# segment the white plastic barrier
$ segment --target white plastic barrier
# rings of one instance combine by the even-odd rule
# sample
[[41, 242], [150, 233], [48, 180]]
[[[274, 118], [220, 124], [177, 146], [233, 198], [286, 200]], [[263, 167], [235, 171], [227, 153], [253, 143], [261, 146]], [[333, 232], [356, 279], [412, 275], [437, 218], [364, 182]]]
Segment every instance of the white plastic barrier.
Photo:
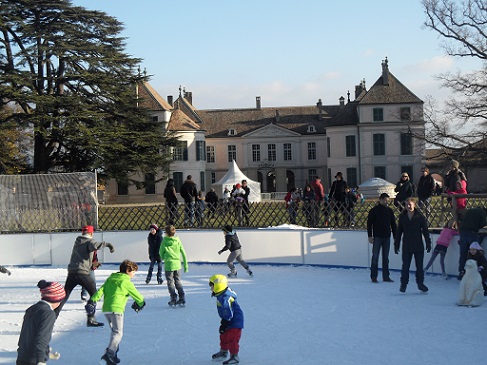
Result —
[[[244, 259], [250, 263], [290, 264], [303, 265], [316, 265], [365, 268], [370, 266], [371, 252], [372, 245], [368, 243], [366, 231], [313, 230], [262, 229], [252, 230], [244, 229], [237, 232], [243, 247]], [[2, 248], [1, 265], [43, 265], [66, 266], [70, 259], [73, 244], [79, 233], [54, 233], [50, 234], [34, 234], [0, 235], [0, 244]], [[111, 255], [107, 249], [99, 251], [100, 262], [118, 263], [127, 258], [137, 262], [148, 263], [147, 240], [148, 231], [112, 231], [108, 232], [97, 232], [94, 236], [94, 240], [112, 242], [116, 251]], [[224, 234], [218, 230], [178, 230], [177, 234], [182, 241], [190, 262], [211, 263], [222, 263], [226, 261], [227, 254], [218, 255], [218, 251], [224, 246]], [[456, 275], [458, 270], [458, 246], [453, 240], [445, 259], [447, 274]], [[391, 239], [390, 269], [401, 270], [401, 255], [395, 255]], [[432, 271], [437, 273], [441, 272], [438, 257], [433, 266]], [[433, 248], [438, 235], [432, 235]], [[425, 266], [431, 255], [425, 253]], [[414, 260], [411, 268], [414, 269]]]

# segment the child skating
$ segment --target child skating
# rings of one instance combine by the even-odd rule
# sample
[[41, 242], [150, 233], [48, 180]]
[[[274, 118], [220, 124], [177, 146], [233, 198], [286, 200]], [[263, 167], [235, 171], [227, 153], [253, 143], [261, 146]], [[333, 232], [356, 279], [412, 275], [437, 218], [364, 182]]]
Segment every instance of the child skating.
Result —
[[225, 225], [222, 229], [225, 236], [225, 246], [217, 253], [220, 254], [229, 249], [230, 253], [227, 259], [227, 264], [230, 269], [229, 277], [237, 277], [237, 272], [234, 263], [235, 260], [237, 260], [247, 272], [250, 276], [254, 276], [248, 265], [244, 260], [242, 253], [242, 247], [239, 240], [238, 236], [236, 232], [231, 225]]
[[188, 265], [185, 251], [181, 241], [176, 235], [176, 230], [174, 226], [170, 225], [165, 227], [166, 235], [163, 240], [160, 249], [160, 257], [164, 262], [165, 276], [170, 297], [169, 306], [175, 308], [177, 304], [180, 308], [185, 306], [185, 293], [181, 281], [181, 258], [182, 256], [184, 267], [184, 272], [188, 272]]
[[85, 307], [88, 315], [94, 315], [96, 308], [96, 302], [104, 297], [103, 305], [102, 309], [111, 329], [110, 338], [108, 346], [105, 353], [101, 359], [101, 364], [113, 365], [118, 364], [120, 360], [117, 355], [123, 335], [124, 311], [129, 296], [133, 298], [134, 302], [131, 307], [137, 312], [143, 309], [145, 305], [144, 298], [135, 287], [131, 280], [138, 269], [138, 264], [129, 260], [124, 260], [120, 265], [119, 272], [112, 273], [100, 288], [90, 299]]
[[160, 248], [163, 237], [162, 236], [162, 232], [157, 225], [153, 223], [149, 226], [150, 231], [148, 237], [148, 251], [150, 262], [148, 273], [146, 279], [146, 283], [149, 284], [151, 280], [154, 266], [157, 261], [157, 284], [163, 284], [162, 273], [162, 262], [160, 254]]
[[[244, 317], [243, 312], [237, 301], [237, 294], [228, 287], [228, 279], [223, 275], [216, 274], [209, 279], [209, 285], [212, 292], [212, 296], [216, 297], [217, 303], [217, 310], [221, 320], [221, 324], [219, 328], [220, 338], [220, 351], [212, 355], [212, 360], [216, 361], [227, 360], [221, 364], [239, 364], [239, 359], [238, 355], [239, 351], [239, 342], [244, 324]], [[230, 358], [226, 360], [228, 355], [230, 352]]]
[[442, 272], [442, 276], [446, 279], [448, 279], [448, 276], [445, 270], [445, 264], [444, 262], [446, 253], [451, 240], [454, 236], [460, 234], [457, 230], [457, 225], [455, 221], [451, 221], [441, 231], [437, 241], [432, 255], [428, 263], [424, 269], [425, 272], [430, 268], [438, 255], [440, 255], [440, 264]]

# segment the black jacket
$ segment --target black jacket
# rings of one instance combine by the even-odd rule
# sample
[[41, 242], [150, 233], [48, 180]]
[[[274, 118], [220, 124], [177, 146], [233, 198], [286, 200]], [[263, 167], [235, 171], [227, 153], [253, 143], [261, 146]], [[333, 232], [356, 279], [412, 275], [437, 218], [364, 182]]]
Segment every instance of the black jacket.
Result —
[[343, 202], [345, 201], [345, 190], [347, 186], [347, 185], [346, 181], [342, 180], [335, 180], [332, 184], [331, 186], [329, 196], [328, 194], [329, 199], [330, 199], [334, 198], [336, 201]]
[[25, 313], [18, 343], [18, 351], [17, 360], [27, 363], [36, 364], [40, 362], [47, 362], [49, 355], [49, 344], [51, 337], [54, 324], [56, 320], [56, 315], [47, 302], [40, 301], [27, 309]]
[[232, 232], [225, 235], [225, 245], [222, 249], [221, 251], [225, 251], [228, 250], [231, 252], [241, 249], [241, 245], [239, 241], [239, 239], [235, 231]]
[[160, 246], [163, 238], [162, 236], [162, 232], [159, 228], [159, 230], [157, 230], [155, 234], [148, 233], [148, 252], [150, 260], [160, 260]]
[[423, 244], [422, 235], [426, 242], [426, 249], [431, 250], [431, 240], [428, 229], [426, 217], [415, 209], [412, 219], [409, 219], [407, 210], [404, 210], [400, 215], [398, 221], [398, 227], [394, 245], [396, 250], [399, 250], [402, 236], [403, 247], [402, 248], [403, 252], [415, 252], [424, 251], [425, 248]]
[[396, 188], [393, 190], [397, 193], [394, 201], [398, 201], [402, 202], [406, 200], [409, 197], [413, 196], [414, 192], [414, 190], [413, 185], [410, 180], [406, 180], [408, 181], [400, 181], [396, 184]]
[[434, 178], [429, 174], [425, 176], [424, 175], [420, 177], [417, 188], [417, 194], [419, 199], [421, 200], [425, 200], [433, 195], [434, 190], [436, 185], [435, 182]]
[[394, 238], [397, 233], [397, 226], [395, 218], [394, 211], [389, 207], [383, 205], [379, 203], [370, 210], [367, 219], [367, 227], [368, 237], [391, 237], [391, 231], [393, 236]]
[[164, 191], [164, 198], [165, 198], [167, 203], [178, 203], [178, 199], [175, 190], [174, 185], [167, 185]]
[[182, 185], [180, 189], [180, 193], [186, 203], [188, 203], [193, 202], [195, 198], [198, 194], [198, 192], [196, 188], [196, 184], [191, 180], [186, 180]]

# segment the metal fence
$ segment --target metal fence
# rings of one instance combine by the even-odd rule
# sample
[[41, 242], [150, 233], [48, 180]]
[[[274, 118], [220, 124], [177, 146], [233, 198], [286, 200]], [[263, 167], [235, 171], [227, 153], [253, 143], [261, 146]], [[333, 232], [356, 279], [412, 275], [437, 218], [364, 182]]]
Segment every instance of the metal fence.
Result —
[[[170, 223], [180, 228], [216, 229], [228, 224], [238, 227], [261, 228], [286, 224], [294, 224], [305, 227], [345, 229], [366, 229], [367, 217], [371, 208], [379, 202], [375, 200], [365, 200], [356, 204], [353, 208], [332, 202], [319, 205], [300, 203], [292, 209], [286, 207], [284, 200], [270, 200], [246, 205], [221, 201], [215, 205], [195, 206], [193, 213], [186, 210], [185, 204], [180, 204], [171, 212], [164, 204], [144, 205], [119, 205], [113, 206], [99, 205], [97, 212], [91, 212], [94, 218], [96, 213], [99, 220], [92, 222], [86, 220], [76, 207], [76, 211], [60, 209], [51, 214], [43, 210], [36, 209], [25, 211], [21, 226], [12, 225], [11, 227], [2, 229], [1, 233], [68, 231], [79, 230], [82, 225], [91, 223], [101, 230], [146, 230], [152, 222], [162, 226]], [[479, 194], [457, 195], [452, 199], [446, 194], [433, 198], [429, 206], [418, 207], [426, 217], [430, 228], [442, 228], [451, 218], [455, 219], [460, 212], [456, 207], [456, 199], [467, 198], [466, 208], [487, 206], [487, 194]], [[397, 217], [404, 207], [391, 205]], [[81, 219], [72, 220], [73, 215]], [[74, 220], [79, 223], [73, 225]]]

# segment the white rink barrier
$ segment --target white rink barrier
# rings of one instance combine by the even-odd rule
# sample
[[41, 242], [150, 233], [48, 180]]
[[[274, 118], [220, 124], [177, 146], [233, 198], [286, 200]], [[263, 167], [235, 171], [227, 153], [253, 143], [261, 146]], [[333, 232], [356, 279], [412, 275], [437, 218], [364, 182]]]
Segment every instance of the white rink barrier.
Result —
[[[372, 245], [368, 243], [366, 231], [362, 231], [277, 229], [241, 229], [238, 233], [243, 249], [244, 259], [251, 264], [272, 264], [317, 265], [335, 267], [370, 268]], [[66, 266], [70, 259], [73, 244], [79, 233], [72, 233], [0, 234], [0, 244], [2, 248], [1, 265], [31, 266], [38, 265]], [[116, 251], [111, 255], [107, 249], [99, 250], [100, 262], [117, 264], [127, 258], [139, 263], [148, 263], [147, 239], [148, 231], [107, 231], [94, 233], [94, 240], [112, 242]], [[184, 244], [189, 263], [226, 263], [227, 252], [218, 256], [218, 251], [224, 246], [224, 236], [221, 230], [187, 230], [181, 229], [176, 232]], [[457, 275], [459, 251], [456, 236], [449, 247], [445, 260], [446, 270], [449, 275]], [[390, 269], [401, 270], [401, 256], [394, 253], [393, 242], [391, 238]], [[438, 256], [429, 272], [441, 273]], [[438, 235], [431, 234], [433, 249]], [[425, 252], [425, 266], [431, 256]], [[381, 267], [381, 258], [379, 258], [379, 270]], [[414, 269], [414, 259], [411, 268]]]

